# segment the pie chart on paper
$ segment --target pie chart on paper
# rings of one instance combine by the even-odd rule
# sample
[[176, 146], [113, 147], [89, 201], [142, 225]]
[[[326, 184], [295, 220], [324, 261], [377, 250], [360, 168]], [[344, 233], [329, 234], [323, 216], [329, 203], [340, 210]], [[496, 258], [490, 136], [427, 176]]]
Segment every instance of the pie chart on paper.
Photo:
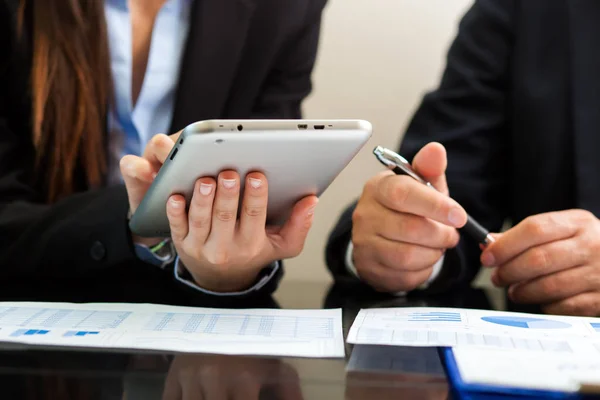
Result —
[[541, 318], [529, 317], [507, 316], [485, 316], [481, 318], [482, 321], [504, 326], [528, 329], [563, 329], [570, 328], [571, 324], [564, 322]]

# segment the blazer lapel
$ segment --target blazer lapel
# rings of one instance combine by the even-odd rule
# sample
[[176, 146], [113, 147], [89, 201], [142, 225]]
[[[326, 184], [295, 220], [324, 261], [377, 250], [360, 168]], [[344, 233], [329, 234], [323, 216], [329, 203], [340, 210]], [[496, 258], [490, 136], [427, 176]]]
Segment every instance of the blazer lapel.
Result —
[[584, 0], [566, 0], [569, 10], [569, 22], [571, 33], [571, 63], [573, 107], [574, 137], [574, 165], [576, 174], [577, 206], [588, 210], [600, 218], [600, 186], [599, 182], [600, 166], [600, 2]]
[[190, 18], [190, 29], [182, 64], [178, 89], [176, 94], [175, 107], [170, 132], [175, 132], [196, 121], [221, 117], [245, 42], [247, 31], [256, 5], [254, 0], [193, 0]]

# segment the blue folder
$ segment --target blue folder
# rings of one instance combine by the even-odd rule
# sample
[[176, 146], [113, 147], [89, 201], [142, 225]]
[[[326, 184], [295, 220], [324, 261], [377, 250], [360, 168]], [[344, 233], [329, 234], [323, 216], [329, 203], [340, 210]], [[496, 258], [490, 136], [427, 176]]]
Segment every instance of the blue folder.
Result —
[[449, 383], [452, 387], [453, 397], [457, 399], [469, 400], [482, 399], [503, 399], [512, 398], [535, 399], [569, 399], [597, 399], [600, 395], [560, 392], [548, 390], [538, 390], [497, 386], [480, 384], [471, 384], [463, 381], [452, 351], [450, 347], [440, 348], [440, 357], [444, 365]]

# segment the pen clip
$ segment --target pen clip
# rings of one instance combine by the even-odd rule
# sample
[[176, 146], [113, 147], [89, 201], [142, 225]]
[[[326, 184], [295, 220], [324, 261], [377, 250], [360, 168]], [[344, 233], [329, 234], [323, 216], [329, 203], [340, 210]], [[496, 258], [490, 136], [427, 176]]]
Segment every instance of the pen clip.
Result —
[[380, 162], [385, 165], [390, 169], [393, 170], [397, 168], [401, 169], [404, 173], [410, 176], [414, 179], [425, 185], [432, 187], [434, 187], [413, 170], [409, 162], [404, 158], [398, 154], [388, 149], [381, 146], [376, 146], [373, 152]]

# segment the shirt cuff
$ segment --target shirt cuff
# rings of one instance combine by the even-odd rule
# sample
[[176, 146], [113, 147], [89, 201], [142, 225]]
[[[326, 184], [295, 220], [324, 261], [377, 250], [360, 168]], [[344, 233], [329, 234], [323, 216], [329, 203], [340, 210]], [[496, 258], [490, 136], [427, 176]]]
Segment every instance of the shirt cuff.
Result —
[[141, 244], [135, 244], [134, 247], [135, 253], [138, 258], [139, 259], [145, 262], [163, 269], [174, 261], [176, 255], [176, 251], [171, 240], [165, 240], [164, 244], [159, 251], [153, 252], [148, 246]]
[[[345, 257], [345, 262], [348, 272], [357, 278], [361, 279], [357, 272], [356, 268], [353, 261], [353, 245], [352, 241], [349, 241]], [[442, 257], [434, 264], [432, 272], [428, 280], [418, 287], [418, 289], [424, 289], [428, 288], [431, 283], [438, 277], [441, 271], [445, 257], [443, 254]], [[396, 296], [404, 296], [408, 293], [404, 291], [400, 292], [391, 293]]]
[[267, 272], [259, 278], [258, 282], [248, 289], [242, 291], [232, 292], [216, 292], [205, 289], [199, 286], [189, 278], [189, 279], [185, 276], [190, 274], [189, 273], [180, 261], [178, 256], [175, 261], [175, 268], [173, 268], [175, 279], [189, 287], [200, 292], [216, 296], [241, 296], [258, 291], [262, 288], [274, 277], [281, 266], [279, 261], [276, 261], [266, 268]]

